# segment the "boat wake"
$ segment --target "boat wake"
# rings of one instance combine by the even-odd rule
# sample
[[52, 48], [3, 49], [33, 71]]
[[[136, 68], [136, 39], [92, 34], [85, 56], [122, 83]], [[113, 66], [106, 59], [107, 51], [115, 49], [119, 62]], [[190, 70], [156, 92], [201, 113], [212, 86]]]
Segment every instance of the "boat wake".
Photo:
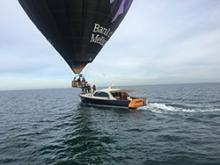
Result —
[[184, 108], [184, 106], [182, 107], [176, 107], [171, 105], [167, 105], [162, 103], [151, 103], [148, 105], [140, 108], [137, 110], [150, 111], [157, 113], [175, 112], [181, 112], [192, 113], [205, 112], [203, 113], [208, 112], [220, 112], [220, 108], [205, 108], [205, 106], [202, 110], [202, 108]]

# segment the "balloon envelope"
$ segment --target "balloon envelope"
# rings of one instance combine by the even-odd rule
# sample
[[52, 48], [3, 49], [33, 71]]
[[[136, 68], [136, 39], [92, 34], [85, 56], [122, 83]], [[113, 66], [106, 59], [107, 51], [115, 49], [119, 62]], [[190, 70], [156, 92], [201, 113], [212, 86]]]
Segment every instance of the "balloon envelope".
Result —
[[32, 21], [47, 39], [60, 54], [65, 60], [71, 68], [75, 73], [80, 73], [85, 66], [89, 63], [92, 62], [102, 48], [112, 35], [119, 25], [123, 19], [130, 7], [133, 0], [18, 0], [23, 8]]

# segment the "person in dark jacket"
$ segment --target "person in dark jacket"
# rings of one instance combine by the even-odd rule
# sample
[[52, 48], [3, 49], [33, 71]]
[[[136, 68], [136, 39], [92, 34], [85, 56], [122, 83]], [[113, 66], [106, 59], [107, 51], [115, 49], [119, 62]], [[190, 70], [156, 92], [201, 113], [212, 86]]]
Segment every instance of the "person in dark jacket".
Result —
[[96, 90], [96, 86], [95, 84], [92, 86], [93, 94]]

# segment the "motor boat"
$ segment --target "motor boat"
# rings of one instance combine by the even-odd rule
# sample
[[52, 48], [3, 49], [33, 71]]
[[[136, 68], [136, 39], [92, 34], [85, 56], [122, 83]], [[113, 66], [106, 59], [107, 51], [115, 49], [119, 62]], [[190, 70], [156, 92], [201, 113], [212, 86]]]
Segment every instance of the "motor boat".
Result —
[[133, 97], [129, 96], [128, 91], [120, 89], [106, 88], [108, 89], [104, 89], [98, 90], [93, 93], [81, 93], [80, 95], [81, 101], [83, 104], [90, 105], [98, 106], [124, 108], [131, 109], [135, 109], [140, 107], [145, 106], [148, 104], [148, 100], [146, 98], [138, 97]]

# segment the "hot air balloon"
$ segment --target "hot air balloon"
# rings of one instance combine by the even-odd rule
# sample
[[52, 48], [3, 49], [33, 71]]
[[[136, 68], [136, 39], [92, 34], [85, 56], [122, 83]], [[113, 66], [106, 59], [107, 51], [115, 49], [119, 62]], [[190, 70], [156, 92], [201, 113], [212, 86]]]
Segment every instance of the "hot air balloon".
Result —
[[21, 5], [27, 14], [40, 31], [59, 53], [64, 59], [68, 64], [75, 74], [79, 74], [88, 63], [92, 62], [103, 47], [110, 38], [117, 28], [125, 16], [131, 5], [133, 0], [19, 0]]

